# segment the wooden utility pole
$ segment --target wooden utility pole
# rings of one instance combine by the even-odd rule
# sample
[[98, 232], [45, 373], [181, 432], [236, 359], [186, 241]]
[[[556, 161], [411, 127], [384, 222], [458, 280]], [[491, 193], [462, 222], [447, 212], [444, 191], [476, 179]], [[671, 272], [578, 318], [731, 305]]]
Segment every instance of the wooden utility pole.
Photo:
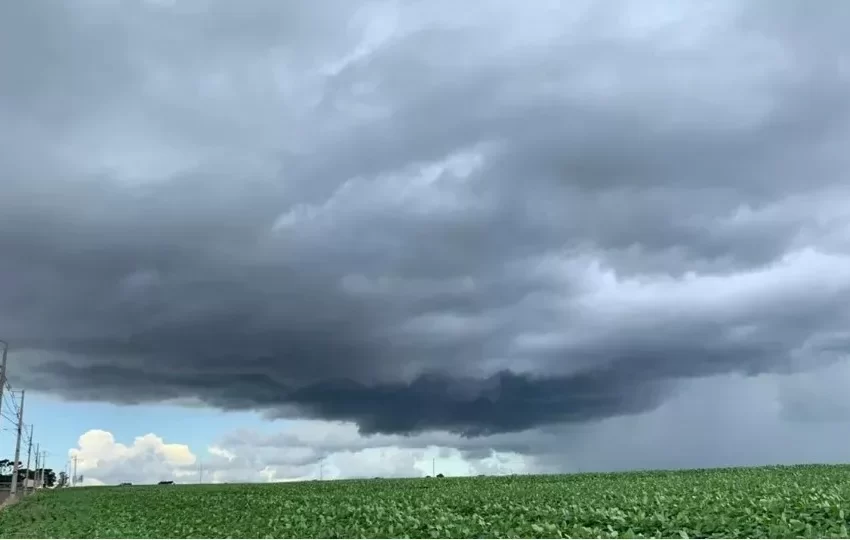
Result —
[[[28, 441], [28, 449], [26, 467], [26, 475], [24, 487], [24, 493], [26, 493], [28, 488], [30, 484], [30, 468], [32, 449], [32, 440], [34, 427], [31, 423], [30, 427]], [[34, 477], [32, 481], [34, 485]]]
[[33, 490], [38, 489], [39, 467], [41, 456], [40, 450], [40, 445], [36, 444], [34, 475]]
[[17, 494], [17, 490], [20, 459], [21, 442], [23, 427], [24, 426], [23, 419], [24, 406], [25, 390], [21, 390], [21, 396], [18, 414], [16, 442], [10, 492], [10, 497], [14, 498]]
[[[4, 341], [0, 340], [0, 347], [2, 347], [2, 358], [0, 361], [0, 412], [2, 412], [3, 395], [5, 388], [6, 378], [7, 358], [7, 354], [8, 344]], [[2, 419], [2, 415], [0, 415], [0, 419]]]

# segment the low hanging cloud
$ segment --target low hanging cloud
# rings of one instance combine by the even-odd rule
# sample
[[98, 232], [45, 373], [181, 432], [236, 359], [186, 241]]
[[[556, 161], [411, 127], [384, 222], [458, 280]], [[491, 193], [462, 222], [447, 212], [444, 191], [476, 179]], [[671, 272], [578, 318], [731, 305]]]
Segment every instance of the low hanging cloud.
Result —
[[803, 373], [713, 376], [685, 381], [658, 408], [642, 413], [587, 422], [536, 427], [515, 433], [501, 433], [471, 438], [441, 430], [413, 435], [383, 434], [363, 435], [355, 423], [319, 420], [292, 420], [270, 423], [264, 428], [245, 428], [221, 434], [207, 448], [194, 448], [150, 434], [136, 438], [132, 444], [121, 444], [108, 431], [92, 430], [84, 434], [68, 456], [78, 456], [78, 472], [83, 472], [87, 484], [115, 484], [128, 481], [141, 485], [170, 479], [179, 483], [276, 482], [320, 479], [418, 477], [439, 473], [449, 476], [567, 473], [637, 469], [680, 468], [807, 463], [844, 463], [850, 434], [845, 425], [850, 401], [844, 389], [850, 381], [850, 362], [842, 361]]
[[[764, 464], [844, 463], [850, 434], [845, 426], [850, 399], [842, 389], [850, 382], [850, 362], [842, 361], [801, 374], [721, 375], [683, 381], [662, 405], [648, 412], [588, 422], [537, 427], [520, 432], [468, 438], [445, 432], [431, 432], [413, 436], [359, 434], [353, 424], [312, 421], [288, 422], [281, 427], [270, 426], [265, 433], [245, 430], [224, 435], [218, 443], [236, 453], [264, 456], [298, 456], [315, 471], [320, 460], [331, 462], [336, 454], [374, 455], [378, 449], [392, 449], [399, 454], [421, 451], [425, 456], [436, 457], [436, 466], [453, 475], [492, 474], [560, 473], [643, 469], [745, 466]], [[357, 475], [357, 466], [341, 471], [345, 475]], [[423, 474], [430, 474], [431, 461], [425, 459]]]
[[850, 343], [850, 211], [847, 207], [849, 42], [842, 29], [849, 16], [846, 3], [823, 1], [801, 13], [794, 2], [718, 2], [708, 6], [654, 2], [551, 3], [525, 7], [511, 1], [470, 4], [381, 2], [314, 5], [259, 1], [242, 4], [141, 2], [56, 4], [37, 0], [0, 6], [0, 48], [22, 52], [0, 59], [7, 80], [0, 107], [6, 129], [0, 136], [0, 328], [14, 348], [9, 367], [17, 385], [74, 399], [137, 403], [193, 398], [225, 410], [258, 410], [271, 417], [351, 422], [363, 433], [413, 435], [432, 430], [480, 437], [643, 414], [664, 406], [686, 382], [707, 377], [806, 372], [845, 359]]

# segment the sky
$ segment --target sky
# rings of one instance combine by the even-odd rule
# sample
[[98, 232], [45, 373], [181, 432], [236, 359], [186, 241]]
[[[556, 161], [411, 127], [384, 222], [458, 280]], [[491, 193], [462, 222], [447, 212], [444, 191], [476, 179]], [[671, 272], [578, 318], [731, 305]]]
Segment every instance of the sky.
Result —
[[[847, 461], [850, 444], [850, 219], [847, 147], [850, 135], [850, 4], [843, 1], [576, 1], [359, 1], [33, 0], [0, 4], [0, 214], [0, 337], [10, 343], [8, 381], [28, 393], [24, 417], [57, 470], [74, 455], [87, 483], [298, 480], [308, 478], [535, 473]], [[0, 446], [13, 453], [12, 431], [0, 424]]]

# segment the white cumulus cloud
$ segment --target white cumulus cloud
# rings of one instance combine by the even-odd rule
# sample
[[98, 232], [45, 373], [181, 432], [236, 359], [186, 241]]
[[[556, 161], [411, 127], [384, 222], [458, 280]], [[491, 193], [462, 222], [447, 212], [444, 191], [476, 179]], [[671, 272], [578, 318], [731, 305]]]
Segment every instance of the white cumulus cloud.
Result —
[[117, 442], [113, 434], [105, 430], [93, 429], [80, 436], [77, 447], [69, 450], [69, 457], [77, 459], [77, 474], [83, 475], [83, 485], [99, 485], [125, 482], [140, 483], [154, 483], [158, 481], [184, 478], [191, 474], [198, 459], [186, 444], [165, 443], [162, 438], [152, 433], [137, 437], [130, 446]]

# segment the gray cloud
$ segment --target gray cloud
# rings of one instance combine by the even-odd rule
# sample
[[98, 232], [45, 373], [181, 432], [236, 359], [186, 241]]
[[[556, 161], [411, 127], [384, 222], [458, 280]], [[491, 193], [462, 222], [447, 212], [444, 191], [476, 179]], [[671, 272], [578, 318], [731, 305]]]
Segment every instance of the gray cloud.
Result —
[[645, 413], [666, 403], [683, 381], [726, 374], [798, 373], [845, 358], [850, 284], [850, 213], [845, 209], [850, 74], [843, 2], [822, 2], [797, 18], [798, 3], [716, 3], [709, 7], [619, 2], [522, 7], [513, 2], [488, 2], [488, 11], [441, 2], [289, 3], [80, 2], [61, 6], [35, 1], [0, 6], [0, 44], [4, 50], [0, 115], [9, 128], [0, 135], [0, 329], [14, 347], [15, 384], [72, 398], [127, 403], [195, 398], [221, 409], [256, 409], [272, 417], [309, 417], [356, 422], [364, 433], [415, 433], [435, 429], [480, 436]]
[[[457, 449], [459, 455], [477, 470], [490, 474], [511, 472], [571, 472], [617, 470], [645, 468], [681, 468], [806, 463], [840, 463], [844, 461], [848, 439], [845, 419], [849, 404], [845, 394], [836, 390], [846, 386], [850, 364], [842, 362], [804, 374], [745, 376], [725, 375], [690, 380], [682, 384], [657, 408], [640, 414], [581, 423], [534, 428], [516, 433], [503, 433], [477, 438], [465, 438], [443, 432], [408, 437], [392, 436], [358, 437], [351, 425], [285, 425], [279, 432], [265, 435], [247, 429], [224, 437], [219, 444], [236, 454], [259, 456], [263, 463], [309, 463], [313, 468], [322, 459], [344, 452], [356, 453], [375, 448], [426, 449], [426, 456], [436, 455], [432, 447]], [[488, 470], [481, 461], [499, 457], [502, 465]], [[349, 475], [357, 475], [357, 468], [345, 471]]]
[[[801, 373], [750, 376], [724, 375], [694, 379], [681, 383], [660, 406], [640, 414], [575, 423], [536, 427], [519, 432], [467, 437], [438, 430], [414, 435], [384, 434], [363, 435], [353, 423], [306, 420], [271, 422], [261, 429], [246, 428], [224, 434], [208, 449], [202, 465], [206, 482], [270, 481], [323, 478], [422, 476], [438, 471], [447, 475], [576, 472], [653, 468], [679, 468], [806, 463], [844, 463], [849, 437], [845, 421], [850, 404], [845, 391], [850, 375], [850, 364], [846, 361]], [[109, 433], [93, 429], [82, 436], [70, 454], [77, 454], [88, 481], [150, 483], [171, 477], [180, 482], [196, 482], [199, 468], [189, 448], [173, 440], [164, 441], [152, 434], [117, 443]]]

